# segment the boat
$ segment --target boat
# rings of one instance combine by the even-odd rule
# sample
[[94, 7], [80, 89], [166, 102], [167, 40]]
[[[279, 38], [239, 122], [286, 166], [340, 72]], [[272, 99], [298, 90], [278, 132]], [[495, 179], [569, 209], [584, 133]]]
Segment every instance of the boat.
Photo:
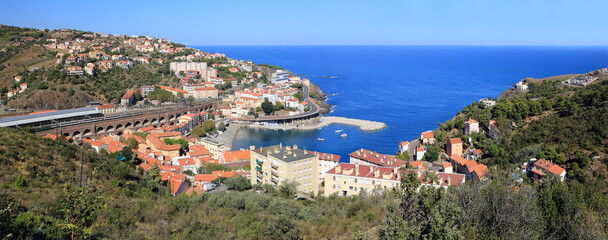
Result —
[[344, 133], [340, 136], [343, 137], [347, 137], [347, 135], [348, 134]]
[[322, 76], [319, 78], [328, 79], [333, 79], [338, 77], [336, 76]]
[[337, 130], [334, 132], [338, 133], [342, 132], [342, 130]]
[[325, 139], [323, 138], [318, 138], [318, 141], [325, 141]]

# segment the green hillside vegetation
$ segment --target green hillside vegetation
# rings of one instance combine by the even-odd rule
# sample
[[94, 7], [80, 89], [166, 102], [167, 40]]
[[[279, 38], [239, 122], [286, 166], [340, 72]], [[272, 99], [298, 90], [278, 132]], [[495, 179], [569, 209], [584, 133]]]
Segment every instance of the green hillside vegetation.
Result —
[[[404, 175], [401, 188], [378, 195], [363, 194], [353, 197], [333, 197], [313, 196], [313, 200], [294, 200], [291, 196], [295, 188], [291, 182], [278, 189], [268, 186], [255, 186], [250, 190], [237, 179], [226, 181], [233, 190], [222, 193], [172, 197], [166, 195], [167, 188], [160, 178], [158, 168], [154, 168], [144, 174], [134, 166], [138, 161], [127, 146], [123, 151], [107, 155], [99, 154], [62, 140], [41, 139], [30, 133], [9, 129], [0, 129], [0, 157], [1, 170], [0, 181], [0, 236], [9, 239], [121, 238], [140, 239], [228, 239], [323, 239], [327, 238], [356, 239], [380, 238], [385, 239], [482, 239], [494, 238], [515, 239], [544, 239], [548, 238], [591, 239], [606, 238], [608, 201], [603, 180], [583, 184], [574, 179], [565, 185], [556, 179], [549, 179], [541, 184], [516, 183], [509, 172], [499, 170], [488, 172], [488, 181], [469, 183], [446, 191], [423, 186], [418, 192], [414, 191], [420, 184], [413, 175]], [[120, 156], [128, 157], [124, 162], [115, 159]], [[84, 164], [82, 178], [80, 172], [81, 159]], [[438, 181], [428, 177], [427, 182]]]
[[[586, 87], [576, 87], [561, 85], [561, 78], [551, 78], [529, 84], [530, 89], [527, 93], [519, 90], [509, 90], [502, 94], [510, 97], [497, 100], [496, 105], [492, 108], [487, 108], [483, 105], [476, 102], [466, 107], [453, 119], [441, 125], [440, 129], [435, 131], [440, 141], [439, 145], [443, 146], [445, 139], [452, 137], [461, 137], [466, 140], [462, 130], [467, 119], [472, 118], [480, 122], [480, 129], [488, 130], [489, 120], [496, 120], [500, 136], [494, 139], [488, 137], [483, 134], [475, 134], [471, 136], [474, 147], [482, 149], [484, 153], [482, 162], [491, 166], [496, 165], [503, 169], [512, 169], [517, 167], [532, 158], [546, 158], [553, 161], [567, 169], [569, 178], [577, 179], [582, 182], [587, 182], [589, 177], [604, 181], [607, 175], [608, 125], [608, 83], [606, 76], [600, 76], [601, 79]], [[595, 156], [598, 161], [589, 161]], [[463, 141], [468, 146], [468, 141]]]

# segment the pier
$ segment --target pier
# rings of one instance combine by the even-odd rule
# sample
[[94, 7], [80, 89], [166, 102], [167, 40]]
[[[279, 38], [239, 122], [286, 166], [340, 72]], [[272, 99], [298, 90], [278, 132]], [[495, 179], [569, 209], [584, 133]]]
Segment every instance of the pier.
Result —
[[329, 116], [321, 117], [321, 121], [314, 127], [324, 127], [331, 124], [341, 124], [355, 126], [359, 127], [360, 130], [365, 131], [376, 131], [384, 129], [387, 125], [385, 123], [373, 121], [356, 119], [341, 117]]

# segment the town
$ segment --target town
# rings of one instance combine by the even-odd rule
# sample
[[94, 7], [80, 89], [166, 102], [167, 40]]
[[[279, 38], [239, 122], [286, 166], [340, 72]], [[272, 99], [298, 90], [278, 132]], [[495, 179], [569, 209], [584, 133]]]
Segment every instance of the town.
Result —
[[[248, 149], [232, 150], [231, 138], [222, 138], [222, 133], [239, 128], [242, 124], [276, 126], [303, 125], [308, 120], [318, 117], [319, 106], [314, 102], [311, 82], [278, 67], [228, 58], [223, 54], [212, 54], [149, 36], [129, 36], [94, 33], [86, 33], [68, 40], [56, 38], [44, 40], [44, 47], [56, 51], [56, 63], [65, 75], [77, 78], [104, 73], [115, 68], [129, 69], [137, 64], [165, 66], [176, 82], [169, 86], [159, 84], [127, 89], [122, 97], [114, 102], [89, 102], [88, 107], [65, 110], [44, 109], [25, 116], [9, 117], [0, 120], [0, 126], [7, 127], [28, 128], [47, 139], [71, 139], [74, 143], [88, 146], [100, 153], [114, 156], [123, 161], [130, 159], [139, 163], [138, 169], [143, 172], [154, 171], [167, 183], [173, 196], [219, 190], [223, 180], [230, 178], [243, 178], [253, 186], [269, 185], [277, 189], [283, 184], [296, 184], [298, 193], [313, 196], [320, 194], [352, 196], [362, 192], [377, 193], [400, 186], [403, 174], [414, 172], [421, 184], [436, 187], [456, 186], [467, 181], [482, 181], [488, 170], [487, 166], [477, 161], [483, 156], [483, 150], [473, 147], [471, 135], [482, 134], [495, 139], [499, 134], [495, 120], [489, 120], [486, 129], [481, 128], [479, 122], [470, 117], [459, 131], [464, 135], [439, 142], [432, 131], [422, 132], [419, 138], [400, 142], [394, 155], [386, 155], [362, 148], [349, 154], [348, 161], [341, 160], [341, 155], [317, 152], [312, 149], [299, 149], [297, 145], [252, 146]], [[521, 172], [540, 182], [548, 174], [556, 175], [564, 182], [566, 170], [549, 160], [533, 158], [521, 165]], [[318, 126], [336, 123], [359, 125], [362, 130], [383, 129], [385, 124], [333, 117]], [[14, 77], [16, 89], [7, 91], [5, 96], [11, 99], [28, 90], [28, 82], [20, 75]], [[496, 101], [489, 99], [482, 99], [478, 102], [488, 108], [495, 107]], [[528, 82], [517, 82], [516, 89], [528, 91]], [[150, 112], [152, 117], [136, 120]], [[114, 121], [113, 125], [101, 125], [108, 120]], [[61, 29], [59, 33], [68, 33], [73, 30]], [[127, 119], [122, 123], [115, 123], [121, 119]]]

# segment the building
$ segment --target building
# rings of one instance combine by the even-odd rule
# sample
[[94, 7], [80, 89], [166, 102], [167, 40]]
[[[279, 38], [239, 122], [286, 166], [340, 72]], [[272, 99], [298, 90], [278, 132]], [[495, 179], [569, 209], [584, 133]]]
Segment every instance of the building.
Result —
[[158, 136], [156, 132], [151, 132], [146, 138], [146, 143], [150, 149], [154, 152], [158, 152], [162, 153], [163, 156], [168, 157], [166, 156], [173, 158], [173, 157], [177, 157], [180, 155], [180, 151], [181, 145], [177, 144], [171, 145], [167, 145], [160, 136]]
[[135, 91], [131, 89], [129, 89], [121, 99], [121, 105], [124, 106], [129, 106], [134, 105], [136, 101], [135, 96]]
[[455, 155], [462, 156], [463, 152], [463, 144], [461, 139], [459, 138], [450, 138], [452, 139], [448, 139], [446, 146], [446, 154], [449, 156]]
[[484, 108], [489, 108], [494, 107], [496, 103], [495, 101], [484, 98], [479, 100], [480, 104], [482, 104], [486, 107]]
[[465, 135], [470, 135], [473, 133], [478, 133], [479, 131], [479, 122], [473, 119], [469, 119], [469, 120], [465, 122], [465, 127], [464, 129]]
[[407, 151], [409, 151], [410, 143], [409, 141], [401, 141], [399, 145], [399, 153], [403, 153]]
[[179, 96], [180, 92], [184, 98], [188, 98], [188, 96], [189, 96], [187, 91], [180, 89], [178, 89], [171, 87], [159, 85], [156, 85], [162, 89], [166, 90], [170, 92], [175, 96]]
[[533, 157], [527, 165], [527, 172], [530, 177], [535, 180], [540, 181], [547, 175], [552, 174], [558, 176], [561, 181], [564, 181], [566, 176], [566, 170], [558, 165], [544, 159], [537, 160]]
[[207, 79], [207, 63], [205, 62], [171, 62], [170, 65], [170, 70], [174, 72], [178, 73], [183, 71], [184, 73], [191, 70], [192, 71], [197, 71], [201, 75], [201, 79]]
[[[384, 190], [388, 190], [400, 186], [401, 180], [402, 170], [396, 167], [382, 167], [366, 165], [362, 165], [349, 163], [341, 163], [327, 172], [324, 191], [325, 196], [329, 196], [333, 194], [348, 196], [357, 195], [362, 192], [373, 193], [380, 193]], [[465, 176], [461, 174], [438, 172], [439, 178], [437, 182], [431, 183], [424, 181], [424, 175], [429, 172], [417, 170], [405, 170], [406, 172], [415, 171], [422, 185], [429, 185], [435, 187], [442, 187], [446, 188], [450, 186], [456, 186], [465, 182]]]
[[223, 154], [225, 151], [224, 144], [219, 141], [215, 139], [209, 138], [206, 138], [208, 137], [197, 140], [197, 144], [202, 146], [209, 150], [210, 153], [213, 159], [220, 159]]
[[289, 74], [287, 71], [281, 70], [277, 70], [277, 71], [271, 74], [271, 83], [277, 85], [277, 84], [281, 84], [289, 82]]
[[360, 164], [377, 166], [394, 167], [399, 167], [404, 164], [405, 164], [405, 160], [398, 159], [392, 156], [381, 154], [369, 150], [361, 149], [356, 151], [349, 154], [350, 158], [350, 163], [355, 164]]
[[416, 160], [418, 161], [422, 160], [426, 152], [426, 147], [424, 146], [420, 146], [416, 148]]
[[421, 137], [422, 144], [434, 144], [435, 139], [432, 131], [429, 131], [421, 133]]
[[118, 111], [115, 104], [107, 104], [105, 105], [96, 106], [94, 107], [98, 108], [101, 113], [106, 114], [114, 113]]
[[293, 181], [298, 183], [298, 192], [310, 192], [316, 195], [319, 191], [318, 172], [318, 156], [304, 150], [299, 150], [295, 144], [293, 147], [288, 146], [276, 145], [271, 147], [256, 149], [251, 149], [251, 157], [250, 162], [252, 171], [251, 174], [251, 184], [269, 184], [278, 187], [286, 181]]
[[195, 88], [193, 92], [194, 93], [193, 97], [196, 99], [219, 98], [218, 97], [218, 89], [214, 87], [198, 87], [200, 88]]
[[246, 150], [242, 149], [240, 150], [230, 151], [226, 151], [223, 155], [219, 162], [222, 164], [236, 164], [245, 162], [249, 164], [251, 155], [250, 150]]
[[82, 68], [83, 67], [78, 66], [68, 66], [67, 69], [68, 76], [81, 76], [85, 73], [84, 72]]
[[308, 152], [314, 154], [318, 156], [318, 160], [319, 183], [323, 182], [325, 179], [325, 173], [339, 164], [340, 160], [340, 155], [312, 151]]
[[142, 97], [147, 97], [150, 92], [154, 91], [154, 86], [141, 86], [140, 88], [140, 92]]
[[494, 120], [489, 120], [488, 129], [488, 135], [493, 138], [496, 138], [498, 135], [497, 122]]

